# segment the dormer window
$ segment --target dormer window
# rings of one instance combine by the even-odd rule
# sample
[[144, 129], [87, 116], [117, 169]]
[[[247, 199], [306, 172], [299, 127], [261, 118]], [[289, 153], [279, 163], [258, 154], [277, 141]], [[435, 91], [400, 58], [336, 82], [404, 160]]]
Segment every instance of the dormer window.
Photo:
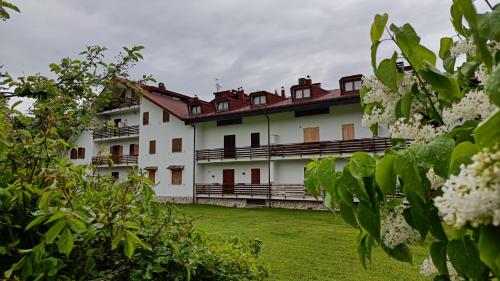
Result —
[[217, 111], [228, 111], [229, 109], [229, 105], [228, 101], [220, 101], [222, 102], [217, 102], [216, 105]]
[[344, 91], [347, 92], [358, 91], [360, 90], [362, 85], [361, 80], [357, 80], [355, 81], [348, 81], [344, 82]]
[[256, 105], [265, 105], [267, 103], [266, 96], [264, 95], [261, 95], [253, 97], [253, 104]]
[[309, 88], [305, 89], [297, 90], [295, 92], [295, 99], [311, 98], [311, 93]]
[[197, 106], [191, 106], [191, 114], [201, 114], [201, 106], [199, 105], [195, 105]]

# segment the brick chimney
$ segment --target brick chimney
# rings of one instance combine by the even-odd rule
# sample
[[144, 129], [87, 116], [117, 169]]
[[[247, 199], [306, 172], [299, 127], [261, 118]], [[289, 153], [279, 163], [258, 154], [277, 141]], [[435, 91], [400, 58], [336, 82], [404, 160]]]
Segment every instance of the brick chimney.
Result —
[[285, 98], [285, 90], [284, 86], [281, 86], [281, 94], [282, 98]]

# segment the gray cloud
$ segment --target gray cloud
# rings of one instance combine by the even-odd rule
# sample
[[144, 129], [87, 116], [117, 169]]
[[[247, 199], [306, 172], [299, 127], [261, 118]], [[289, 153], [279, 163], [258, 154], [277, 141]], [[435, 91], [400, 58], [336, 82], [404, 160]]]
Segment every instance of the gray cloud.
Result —
[[[242, 85], [247, 91], [279, 89], [283, 84], [287, 89], [300, 77], [310, 74], [314, 81], [322, 82], [326, 88], [337, 88], [340, 76], [361, 73], [371, 73], [369, 54], [370, 50], [369, 29], [374, 13], [389, 12], [391, 22], [398, 24], [410, 22], [421, 36], [423, 43], [435, 50], [439, 49], [439, 37], [453, 34], [449, 20], [449, 1], [423, 0], [419, 1], [405, 0], [398, 1], [384, 0], [373, 1], [351, 0], [338, 1], [328, 0], [256, 0], [252, 1], [232, 0], [186, 1], [74, 0], [31, 0], [27, 1], [16, 1], [22, 10], [22, 14], [13, 15], [13, 19], [0, 25], [0, 37], [2, 41], [0, 52], [0, 63], [14, 75], [30, 74], [40, 72], [48, 75], [48, 64], [66, 56], [74, 56], [87, 45], [103, 45], [108, 47], [110, 56], [114, 55], [122, 46], [145, 45], [144, 59], [133, 71], [133, 75], [152, 74], [172, 90], [209, 99], [215, 88], [214, 77], [219, 78], [224, 88], [236, 88]], [[394, 47], [389, 42], [381, 48], [383, 54], [389, 55]]]

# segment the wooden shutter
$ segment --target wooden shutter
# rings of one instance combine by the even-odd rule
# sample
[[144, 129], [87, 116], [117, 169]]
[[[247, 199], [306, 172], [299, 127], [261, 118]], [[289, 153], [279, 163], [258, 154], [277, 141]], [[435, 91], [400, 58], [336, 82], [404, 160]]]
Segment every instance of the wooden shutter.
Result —
[[76, 148], [72, 148], [74, 149], [71, 149], [70, 154], [70, 159], [77, 159], [78, 157], [78, 152]]
[[172, 169], [171, 172], [171, 184], [174, 185], [178, 185], [182, 184], [182, 169]]
[[166, 110], [164, 110], [163, 113], [163, 123], [169, 122], [169, 117], [170, 115], [168, 111]]
[[153, 183], [154, 185], [155, 181], [155, 178], [156, 170], [150, 169], [149, 171], [148, 169], [148, 173], [149, 181], [150, 179]]
[[151, 140], [149, 143], [149, 154], [155, 154], [156, 152], [156, 142], [155, 140]]
[[172, 140], [172, 152], [182, 152], [182, 138], [175, 138], [173, 139]]
[[318, 142], [320, 141], [319, 132], [319, 127], [312, 127], [310, 128], [305, 128], [303, 129], [304, 137], [304, 142]]
[[251, 147], [260, 147], [260, 133], [251, 133]]
[[251, 169], [251, 184], [257, 184], [257, 185], [261, 183], [260, 180], [260, 169], [258, 168], [254, 168], [256, 169]]
[[149, 112], [144, 112], [143, 115], [143, 125], [148, 125], [149, 123]]
[[350, 123], [352, 124], [343, 124], [342, 127], [342, 134], [343, 140], [352, 140], [355, 138], [354, 129], [354, 124]]
[[85, 157], [85, 148], [81, 147], [79, 147], [78, 150], [78, 158], [80, 159], [84, 159]]
[[139, 145], [137, 144], [130, 144], [129, 154], [134, 156], [138, 156], [139, 154]]

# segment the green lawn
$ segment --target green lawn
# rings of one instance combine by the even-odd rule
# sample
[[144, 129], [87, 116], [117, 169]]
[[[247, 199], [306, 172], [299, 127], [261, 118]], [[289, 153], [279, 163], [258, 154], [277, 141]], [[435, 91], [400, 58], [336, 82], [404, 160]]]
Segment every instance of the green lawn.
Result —
[[192, 217], [200, 217], [193, 223], [199, 228], [210, 234], [217, 234], [228, 237], [236, 235], [243, 238], [250, 238], [259, 237], [263, 242], [262, 257], [270, 269], [270, 280], [292, 281], [297, 280], [372, 280], [427, 280], [418, 273], [419, 265], [426, 256], [425, 249], [421, 246], [414, 246], [414, 265], [400, 263], [387, 257], [379, 247], [373, 250], [373, 263], [369, 265], [367, 270], [363, 269], [358, 260], [355, 246], [356, 230], [344, 223], [341, 217], [328, 212], [274, 209], [241, 209], [199, 205], [178, 205], [179, 208]]

